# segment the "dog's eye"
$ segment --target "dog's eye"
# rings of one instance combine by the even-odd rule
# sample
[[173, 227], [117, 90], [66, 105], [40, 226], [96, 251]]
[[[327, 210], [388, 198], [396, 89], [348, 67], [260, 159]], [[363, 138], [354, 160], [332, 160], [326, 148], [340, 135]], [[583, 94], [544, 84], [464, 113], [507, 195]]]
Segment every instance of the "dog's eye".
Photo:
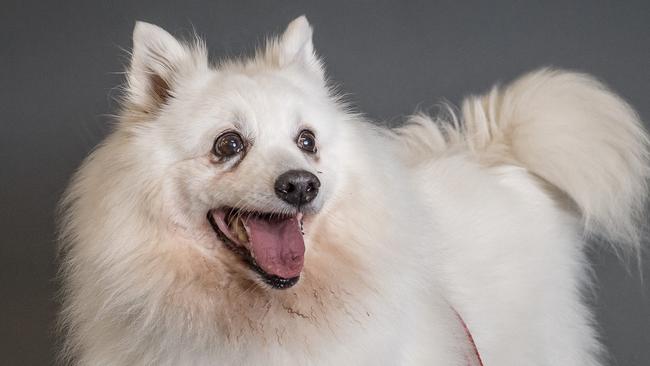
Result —
[[225, 132], [216, 139], [213, 148], [213, 152], [216, 156], [221, 157], [229, 157], [237, 154], [243, 151], [244, 147], [243, 141], [240, 135], [235, 132]]
[[298, 136], [297, 143], [298, 147], [310, 153], [314, 153], [317, 152], [315, 135], [311, 131], [307, 130], [302, 130]]

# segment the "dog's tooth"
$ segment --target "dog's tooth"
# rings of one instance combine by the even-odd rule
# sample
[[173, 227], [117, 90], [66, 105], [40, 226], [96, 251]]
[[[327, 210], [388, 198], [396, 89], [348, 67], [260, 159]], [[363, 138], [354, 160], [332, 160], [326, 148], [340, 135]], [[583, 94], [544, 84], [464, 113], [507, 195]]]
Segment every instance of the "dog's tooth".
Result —
[[237, 217], [234, 221], [233, 225], [234, 233], [237, 237], [237, 238], [240, 243], [244, 243], [248, 241], [248, 236], [241, 217]]

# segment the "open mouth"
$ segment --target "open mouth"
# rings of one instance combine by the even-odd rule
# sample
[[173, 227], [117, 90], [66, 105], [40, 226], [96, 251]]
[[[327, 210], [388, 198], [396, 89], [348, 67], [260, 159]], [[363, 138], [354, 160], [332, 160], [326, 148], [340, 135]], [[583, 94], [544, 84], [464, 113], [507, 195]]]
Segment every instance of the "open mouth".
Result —
[[303, 267], [305, 249], [302, 230], [302, 214], [288, 215], [250, 211], [229, 207], [219, 208], [208, 212], [208, 219], [215, 232], [228, 249], [239, 255], [249, 267], [259, 274], [264, 282], [276, 289], [284, 289], [295, 285], [298, 281]]

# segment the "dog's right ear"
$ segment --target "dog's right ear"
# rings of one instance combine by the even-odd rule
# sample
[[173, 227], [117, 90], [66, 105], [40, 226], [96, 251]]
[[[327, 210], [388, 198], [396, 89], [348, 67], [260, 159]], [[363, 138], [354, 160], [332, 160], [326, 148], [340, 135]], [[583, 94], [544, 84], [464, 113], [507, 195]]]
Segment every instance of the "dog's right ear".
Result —
[[197, 41], [193, 46], [182, 43], [160, 27], [145, 22], [137, 21], [133, 33], [133, 47], [130, 67], [128, 72], [126, 96], [126, 108], [131, 112], [148, 115], [154, 114], [175, 95], [175, 91], [183, 81], [198, 71], [208, 68], [208, 62], [207, 53], [202, 43]]

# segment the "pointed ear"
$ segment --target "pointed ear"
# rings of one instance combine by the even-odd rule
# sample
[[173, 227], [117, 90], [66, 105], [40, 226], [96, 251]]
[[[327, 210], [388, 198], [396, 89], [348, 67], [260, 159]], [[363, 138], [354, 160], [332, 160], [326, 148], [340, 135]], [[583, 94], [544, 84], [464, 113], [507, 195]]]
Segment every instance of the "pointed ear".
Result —
[[285, 31], [279, 39], [278, 45], [279, 47], [279, 66], [282, 67], [293, 64], [297, 64], [312, 72], [316, 73], [319, 77], [324, 78], [324, 73], [321, 61], [315, 54], [312, 41], [313, 30], [306, 17], [303, 15], [290, 22]]
[[127, 100], [129, 109], [135, 109], [139, 112], [149, 114], [154, 113], [171, 98], [174, 96], [176, 88], [181, 84], [183, 79], [203, 68], [207, 69], [207, 54], [204, 47], [199, 42], [193, 46], [189, 46], [180, 42], [166, 31], [156, 25], [138, 21], [135, 26], [133, 34], [133, 46], [131, 62], [128, 73]]

